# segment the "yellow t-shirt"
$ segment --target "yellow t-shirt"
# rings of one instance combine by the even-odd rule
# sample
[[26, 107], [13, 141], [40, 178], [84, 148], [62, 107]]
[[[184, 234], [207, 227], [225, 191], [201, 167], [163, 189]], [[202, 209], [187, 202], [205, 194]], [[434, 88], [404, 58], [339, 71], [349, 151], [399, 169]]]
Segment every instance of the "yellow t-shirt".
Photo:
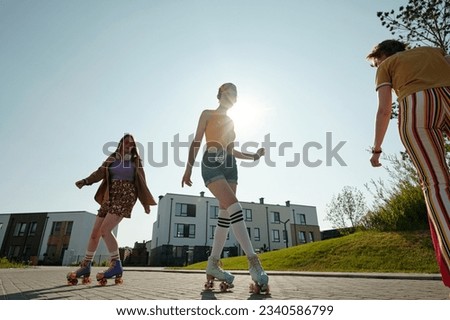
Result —
[[205, 130], [205, 135], [207, 146], [208, 148], [213, 147], [224, 150], [229, 151], [233, 148], [233, 143], [235, 139], [234, 123], [230, 117], [224, 113], [212, 112], [207, 122]]
[[383, 86], [388, 85], [393, 88], [399, 101], [411, 94], [428, 89], [433, 88], [450, 86], [450, 66], [445, 59], [445, 54], [443, 50], [439, 48], [425, 47], [420, 47], [400, 52], [399, 52], [385, 59], [378, 67], [376, 75], [376, 90]]

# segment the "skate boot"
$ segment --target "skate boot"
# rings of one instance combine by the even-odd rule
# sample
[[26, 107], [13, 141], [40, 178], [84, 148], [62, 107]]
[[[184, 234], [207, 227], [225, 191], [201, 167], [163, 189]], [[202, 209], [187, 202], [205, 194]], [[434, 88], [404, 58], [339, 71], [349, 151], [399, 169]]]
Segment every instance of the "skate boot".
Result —
[[76, 285], [78, 282], [78, 278], [82, 278], [82, 284], [87, 284], [91, 283], [90, 275], [91, 271], [91, 261], [83, 260], [82, 260], [80, 264], [80, 266], [76, 271], [68, 272], [67, 277], [68, 285]]
[[107, 279], [113, 278], [114, 276], [115, 280], [115, 284], [122, 284], [123, 282], [122, 276], [123, 272], [123, 270], [122, 265], [120, 260], [112, 260], [110, 263], [110, 267], [106, 270], [102, 272], [98, 273], [97, 272], [96, 278], [99, 284], [103, 286], [107, 284]]
[[250, 283], [249, 292], [251, 293], [260, 294], [269, 294], [269, 286], [268, 284], [269, 280], [268, 276], [261, 266], [261, 263], [257, 255], [248, 258], [249, 266], [249, 271], [251, 276], [254, 283]]
[[204, 286], [204, 290], [212, 290], [214, 287], [214, 280], [220, 281], [220, 291], [223, 292], [227, 291], [227, 289], [234, 287], [233, 283], [234, 277], [232, 274], [222, 269], [220, 260], [209, 256], [206, 270], [207, 280]]

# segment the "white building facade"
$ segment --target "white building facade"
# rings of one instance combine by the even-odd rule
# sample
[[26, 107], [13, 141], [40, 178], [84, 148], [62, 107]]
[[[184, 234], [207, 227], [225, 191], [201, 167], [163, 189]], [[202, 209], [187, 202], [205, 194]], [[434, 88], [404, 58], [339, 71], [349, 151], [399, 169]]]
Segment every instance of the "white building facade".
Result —
[[[0, 257], [6, 257], [10, 260], [15, 261], [33, 261], [33, 264], [66, 265], [76, 264], [84, 257], [96, 215], [86, 211], [67, 211], [63, 212], [9, 213], [0, 214]], [[95, 263], [100, 263], [109, 259], [109, 253], [103, 241], [101, 240], [94, 259]], [[117, 227], [112, 231], [117, 236]]]
[[[214, 239], [214, 232], [217, 224], [219, 208], [217, 199], [210, 197], [205, 197], [203, 192], [198, 196], [175, 194], [170, 193], [160, 197], [158, 205], [158, 215], [153, 227], [150, 258], [150, 265], [158, 266], [183, 265], [206, 260]], [[258, 203], [250, 202], [240, 202], [243, 208], [243, 213], [249, 236], [255, 250], [259, 252], [275, 250], [320, 240], [320, 228], [318, 222], [316, 207], [303, 205], [292, 204], [287, 200], [285, 205], [268, 204], [264, 203], [264, 199], [260, 198]], [[230, 227], [229, 235], [226, 241], [223, 256], [234, 256], [244, 254]]]

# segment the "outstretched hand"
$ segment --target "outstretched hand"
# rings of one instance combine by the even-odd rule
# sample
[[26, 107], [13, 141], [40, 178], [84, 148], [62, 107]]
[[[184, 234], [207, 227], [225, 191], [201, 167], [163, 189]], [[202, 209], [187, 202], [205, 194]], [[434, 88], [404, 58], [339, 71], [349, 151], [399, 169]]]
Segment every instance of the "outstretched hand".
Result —
[[259, 148], [256, 153], [256, 155], [254, 159], [255, 161], [259, 159], [260, 159], [261, 156], [265, 155], [265, 148]]
[[185, 184], [190, 187], [191, 187], [193, 183], [192, 184], [191, 177], [191, 172], [187, 169], [184, 174], [182, 180], [182, 187], [184, 187], [184, 183]]
[[85, 182], [83, 178], [82, 180], [76, 181], [75, 184], [80, 190], [84, 185], [85, 187]]

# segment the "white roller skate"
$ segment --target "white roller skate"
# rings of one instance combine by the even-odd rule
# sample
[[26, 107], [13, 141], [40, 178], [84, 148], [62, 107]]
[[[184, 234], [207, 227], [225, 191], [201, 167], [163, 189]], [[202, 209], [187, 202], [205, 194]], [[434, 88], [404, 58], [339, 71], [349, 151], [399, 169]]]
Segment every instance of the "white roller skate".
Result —
[[249, 291], [250, 293], [261, 294], [269, 294], [269, 284], [268, 286], [269, 279], [267, 273], [263, 269], [260, 261], [257, 255], [248, 258], [249, 267], [249, 271], [251, 276], [254, 283], [250, 283]]
[[204, 286], [204, 290], [212, 290], [214, 287], [214, 280], [220, 281], [220, 291], [223, 292], [227, 291], [227, 289], [234, 287], [233, 283], [234, 277], [232, 274], [222, 269], [220, 260], [209, 256], [206, 270], [207, 280]]

